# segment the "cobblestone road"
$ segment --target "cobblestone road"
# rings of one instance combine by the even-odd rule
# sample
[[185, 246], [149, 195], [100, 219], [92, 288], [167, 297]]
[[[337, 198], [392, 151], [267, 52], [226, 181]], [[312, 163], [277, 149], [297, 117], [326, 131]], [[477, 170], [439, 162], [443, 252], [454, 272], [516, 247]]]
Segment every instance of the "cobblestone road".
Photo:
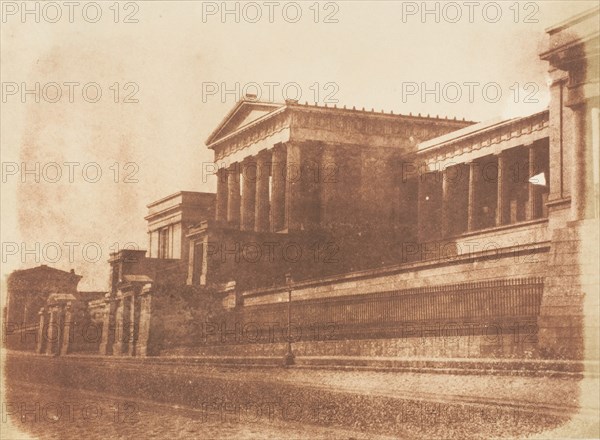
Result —
[[42, 439], [135, 439], [305, 439], [357, 439], [388, 438], [324, 427], [305, 426], [295, 423], [284, 423], [269, 416], [268, 411], [249, 414], [230, 408], [220, 412], [207, 412], [144, 401], [125, 399], [104, 394], [46, 386], [40, 387], [34, 384], [18, 383], [14, 391], [9, 391], [3, 396], [0, 435], [1, 440]]

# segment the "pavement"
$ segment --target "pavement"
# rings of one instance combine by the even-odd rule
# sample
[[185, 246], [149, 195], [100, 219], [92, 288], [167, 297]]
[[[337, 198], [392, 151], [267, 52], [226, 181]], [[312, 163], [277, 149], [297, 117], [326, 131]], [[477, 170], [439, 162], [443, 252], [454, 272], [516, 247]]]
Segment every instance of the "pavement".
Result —
[[[526, 438], [547, 439], [570, 438], [600, 438], [599, 411], [600, 390], [598, 376], [555, 376], [467, 375], [357, 370], [257, 367], [231, 367], [195, 364], [191, 362], [138, 363], [133, 360], [98, 357], [79, 358], [75, 357], [44, 358], [27, 356], [19, 357], [20, 369], [37, 363], [53, 375], [66, 374], [58, 381], [41, 375], [39, 371], [10, 380], [9, 392], [2, 402], [42, 402], [42, 408], [50, 402], [83, 402], [90, 399], [105, 409], [103, 418], [73, 419], [59, 430], [59, 423], [22, 425], [14, 416], [4, 417], [6, 412], [20, 412], [14, 407], [3, 407], [2, 439], [25, 438], [3, 436], [10, 422], [42, 438], [219, 438], [247, 439], [260, 438], [311, 439], [330, 438], [335, 439], [392, 438], [407, 439]], [[119, 373], [132, 378], [148, 375], [141, 384], [167, 381], [178, 388], [168, 394], [175, 398], [165, 399], [166, 385], [157, 386], [159, 400], [145, 397], [128, 397], [127, 382], [120, 382], [118, 388], [100, 389], [95, 385], [88, 390], [72, 389], [71, 372], [80, 371], [85, 363], [104, 377]], [[246, 396], [261, 402], [261, 396], [279, 404], [294, 398], [307, 417], [300, 423], [289, 414], [281, 416], [279, 407], [239, 409]], [[221, 401], [220, 406], [188, 406], [174, 402], [186, 387], [197, 389], [202, 396]], [[125, 424], [133, 409], [137, 409], [137, 424]], [[331, 404], [331, 408], [314, 408], [319, 399]], [[362, 413], [370, 414], [360, 422], [350, 426]], [[85, 383], [78, 382], [79, 388], [86, 388]]]

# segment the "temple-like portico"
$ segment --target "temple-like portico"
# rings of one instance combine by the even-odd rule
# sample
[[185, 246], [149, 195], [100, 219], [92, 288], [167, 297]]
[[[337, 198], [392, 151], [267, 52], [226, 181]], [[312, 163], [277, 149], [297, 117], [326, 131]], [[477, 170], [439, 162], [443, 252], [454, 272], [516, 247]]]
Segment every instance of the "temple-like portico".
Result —
[[[340, 205], [345, 194], [333, 186], [343, 183], [345, 192], [355, 189], [359, 190], [359, 194], [346, 195], [346, 208], [364, 208], [356, 197], [365, 192], [366, 177], [360, 182], [362, 174], [375, 181], [380, 176], [392, 179], [390, 162], [415, 149], [418, 142], [467, 126], [470, 122], [428, 117], [399, 115], [303, 105], [289, 100], [284, 104], [266, 104], [247, 99], [240, 102], [207, 140], [207, 146], [215, 151], [215, 162], [218, 166], [216, 220], [242, 230], [281, 232], [319, 227], [326, 223], [335, 221], [334, 216], [340, 209], [332, 209], [332, 204]], [[244, 125], [235, 125], [237, 120], [244, 120]], [[344, 219], [346, 213], [342, 213], [337, 220]]]
[[[402, 182], [407, 188], [416, 186], [418, 193], [416, 207], [420, 241], [447, 239], [463, 234], [548, 217], [546, 203], [549, 192], [549, 160], [548, 111], [527, 117], [495, 123], [477, 124], [457, 132], [455, 137], [435, 139], [421, 144], [418, 151], [403, 162]], [[401, 200], [401, 204], [406, 205], [407, 200]], [[405, 194], [412, 190], [406, 189]]]

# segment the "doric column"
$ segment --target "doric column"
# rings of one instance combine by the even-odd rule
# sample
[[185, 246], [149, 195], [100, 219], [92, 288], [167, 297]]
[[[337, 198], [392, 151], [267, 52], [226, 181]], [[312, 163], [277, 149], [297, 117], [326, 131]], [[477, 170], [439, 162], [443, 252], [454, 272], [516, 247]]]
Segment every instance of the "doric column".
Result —
[[65, 309], [64, 323], [63, 328], [62, 335], [63, 335], [61, 343], [60, 352], [61, 355], [67, 355], [70, 351], [70, 347], [72, 335], [71, 329], [72, 323], [72, 317], [73, 311], [71, 302], [67, 302]]
[[240, 229], [245, 230], [254, 230], [255, 214], [256, 189], [257, 179], [257, 164], [253, 157], [250, 157], [245, 159], [242, 164], [240, 176], [243, 187], [241, 198], [241, 206], [240, 221], [241, 225]]
[[255, 231], [260, 232], [269, 231], [269, 179], [271, 171], [270, 168], [270, 158], [271, 154], [265, 150], [258, 154], [257, 159], [256, 193], [255, 206], [255, 216], [254, 225]]
[[452, 208], [450, 205], [450, 178], [447, 166], [442, 173], [442, 205], [441, 214], [442, 234], [442, 238], [447, 238], [450, 234], [450, 218], [451, 214], [450, 211]]
[[216, 210], [215, 217], [217, 221], [223, 222], [227, 221], [228, 197], [228, 189], [227, 174], [225, 169], [219, 169], [217, 173], [217, 179]]
[[[528, 182], [528, 193], [527, 216], [527, 220], [531, 220], [537, 218], [539, 214], [537, 209], [536, 202], [536, 197], [539, 191], [539, 187], [536, 185]], [[535, 174], [536, 170], [536, 163], [537, 159], [536, 154], [535, 144], [530, 144], [532, 145], [528, 145], [528, 174], [527, 179], [531, 178]]]
[[230, 226], [234, 228], [238, 228], [240, 224], [240, 193], [239, 172], [238, 163], [234, 163], [227, 169], [228, 189], [227, 220]]
[[418, 181], [418, 203], [417, 207], [418, 227], [418, 238], [419, 242], [428, 242], [441, 239], [441, 231], [442, 227], [441, 222], [441, 213], [442, 197], [443, 193], [442, 188], [443, 183], [440, 181], [441, 173], [437, 172], [428, 172], [419, 176]]
[[36, 348], [36, 353], [41, 354], [44, 352], [46, 336], [46, 327], [45, 329], [46, 322], [46, 318], [45, 309], [42, 307], [38, 313], [39, 317], [38, 338]]
[[476, 179], [477, 163], [473, 161], [474, 162], [469, 163], [469, 172], [468, 195], [468, 231], [472, 231], [476, 229], [475, 209], [475, 205], [476, 201], [475, 197], [476, 183]]
[[320, 176], [320, 195], [321, 215], [320, 213], [321, 225], [326, 227], [336, 223], [337, 213], [336, 206], [336, 193], [340, 184], [339, 168], [336, 159], [336, 151], [334, 146], [324, 145], [321, 157]]
[[505, 210], [506, 182], [506, 179], [509, 172], [506, 162], [507, 161], [506, 156], [502, 151], [497, 156], [497, 196], [496, 219], [496, 225], [498, 226], [502, 225], [506, 221]]
[[285, 198], [285, 228], [289, 231], [300, 229], [303, 222], [302, 215], [302, 182], [303, 178], [302, 173], [301, 150], [299, 145], [295, 143], [287, 143], [286, 183]]
[[286, 192], [286, 169], [287, 157], [286, 146], [282, 144], [277, 144], [272, 151], [272, 172], [271, 170], [272, 180], [270, 218], [270, 223], [271, 231], [276, 232], [284, 228]]

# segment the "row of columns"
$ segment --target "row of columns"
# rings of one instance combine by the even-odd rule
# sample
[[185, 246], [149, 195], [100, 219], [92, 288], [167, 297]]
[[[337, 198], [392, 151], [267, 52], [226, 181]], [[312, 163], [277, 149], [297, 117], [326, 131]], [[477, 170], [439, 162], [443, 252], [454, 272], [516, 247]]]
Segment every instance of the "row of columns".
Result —
[[[510, 223], [507, 213], [507, 198], [510, 188], [509, 155], [503, 151], [496, 155], [497, 165], [497, 179], [495, 217], [492, 224], [482, 227], [499, 226]], [[466, 204], [466, 231], [458, 232], [474, 231], [482, 228], [481, 224], [482, 220], [477, 217], [482, 214], [475, 211], [478, 205], [477, 198], [482, 196], [485, 188], [481, 187], [481, 180], [477, 178], [477, 174], [482, 172], [476, 160], [467, 164], [457, 165], [468, 167], [468, 178]], [[456, 214], [453, 210], [464, 208], [458, 204], [453, 196], [455, 192], [451, 186], [456, 184], [450, 174], [450, 168], [446, 168], [442, 173], [441, 194], [441, 214], [441, 237], [448, 237], [452, 235], [452, 228], [456, 228]], [[540, 195], [544, 188], [527, 182], [527, 191], [526, 220], [532, 220], [540, 217], [542, 208], [540, 201]], [[538, 145], [534, 143], [526, 146], [527, 150], [528, 174], [526, 182], [532, 176], [541, 172], [539, 165], [542, 159]], [[432, 191], [432, 187], [419, 182], [419, 198], [432, 197], [433, 203], [437, 203], [435, 194], [429, 196], [427, 191]], [[435, 212], [428, 212], [425, 216], [419, 215], [419, 222], [427, 222], [431, 216], [435, 216]]]
[[[294, 215], [294, 205], [292, 201], [292, 195], [298, 182], [288, 182], [286, 178], [287, 163], [299, 163], [299, 147], [294, 145], [278, 144], [271, 151], [265, 150], [254, 156], [250, 157], [239, 163], [233, 163], [226, 169], [218, 170], [216, 217], [216, 221], [227, 222], [231, 227], [260, 232], [272, 231], [276, 232], [289, 227]], [[240, 178], [242, 183], [242, 189], [240, 193]]]
[[54, 355], [64, 355], [70, 353], [70, 347], [71, 337], [70, 339], [72, 320], [72, 306], [71, 302], [67, 302], [65, 306], [54, 305], [43, 308], [38, 312], [39, 320], [38, 333], [36, 351], [39, 354]]
[[101, 354], [136, 356], [146, 356], [150, 327], [150, 288], [144, 287], [140, 293], [136, 293], [136, 289], [124, 292], [120, 291], [116, 297], [107, 298], [102, 334], [102, 340], [99, 350]]

